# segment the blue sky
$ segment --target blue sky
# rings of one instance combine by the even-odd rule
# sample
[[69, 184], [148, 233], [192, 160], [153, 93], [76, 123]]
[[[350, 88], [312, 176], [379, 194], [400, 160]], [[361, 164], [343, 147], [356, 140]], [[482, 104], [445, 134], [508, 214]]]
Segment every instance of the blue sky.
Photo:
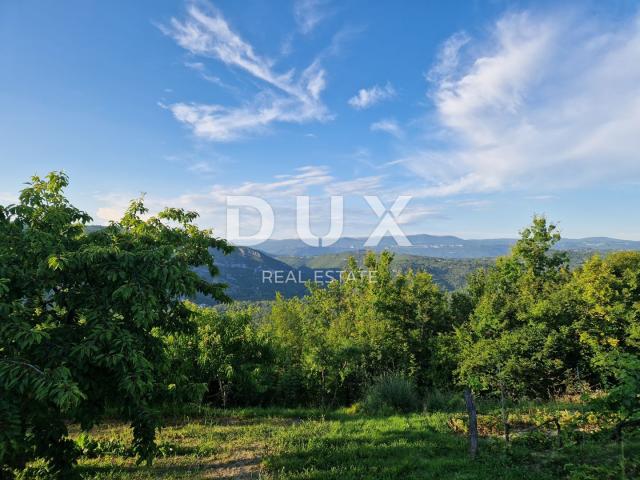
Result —
[[[582, 2], [426, 1], [389, 2], [312, 0], [188, 2], [67, 0], [60, 2], [27, 0], [0, 3], [0, 203], [11, 202], [30, 175], [63, 169], [71, 176], [70, 198], [101, 224], [118, 217], [130, 199], [144, 192], [152, 211], [170, 204], [200, 211], [200, 223], [224, 234], [226, 195], [257, 195], [269, 201], [276, 210], [276, 237], [293, 237], [295, 195], [311, 195], [314, 227], [319, 234], [328, 229], [329, 195], [345, 195], [345, 235], [369, 235], [378, 220], [361, 195], [379, 195], [389, 207], [399, 194], [414, 197], [398, 219], [406, 233], [456, 234], [468, 238], [515, 236], [535, 212], [546, 214], [569, 237], [603, 235], [640, 240], [640, 3], [630, 1]], [[248, 230], [256, 218], [246, 217]]]

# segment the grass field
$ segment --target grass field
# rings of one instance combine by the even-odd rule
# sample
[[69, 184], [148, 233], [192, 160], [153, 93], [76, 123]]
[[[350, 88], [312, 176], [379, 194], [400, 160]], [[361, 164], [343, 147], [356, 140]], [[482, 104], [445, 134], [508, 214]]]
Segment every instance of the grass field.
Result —
[[[128, 446], [132, 436], [126, 425], [113, 422], [97, 427], [81, 440], [85, 453], [79, 465], [83, 477], [99, 479], [203, 479], [207, 478], [322, 479], [558, 479], [622, 479], [620, 446], [603, 433], [585, 434], [579, 443], [567, 436], [560, 448], [558, 438], [539, 432], [515, 436], [508, 448], [499, 434], [495, 412], [480, 417], [481, 432], [485, 433], [478, 458], [472, 461], [468, 458], [466, 437], [456, 426], [465, 425], [461, 414], [441, 412], [371, 417], [340, 411], [249, 409], [245, 410], [201, 410], [196, 416], [184, 416], [169, 423], [159, 434], [160, 455], [151, 467], [137, 466]], [[629, 434], [624, 446], [625, 478], [637, 478], [639, 473], [640, 437]], [[534, 418], [543, 418], [547, 409], [527, 409], [512, 413], [512, 419], [524, 423]], [[570, 410], [563, 410], [564, 423], [579, 414]], [[72, 434], [77, 438], [81, 432], [72, 427]]]

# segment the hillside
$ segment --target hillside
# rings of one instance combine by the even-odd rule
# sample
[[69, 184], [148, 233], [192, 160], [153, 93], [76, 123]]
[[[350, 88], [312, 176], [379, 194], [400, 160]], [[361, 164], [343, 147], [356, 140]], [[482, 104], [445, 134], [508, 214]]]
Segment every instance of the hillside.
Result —
[[[230, 255], [224, 255], [218, 251], [212, 250], [214, 260], [220, 271], [220, 275], [214, 278], [216, 282], [222, 282], [228, 285], [227, 294], [234, 299], [242, 301], [247, 300], [272, 300], [278, 291], [287, 297], [304, 295], [306, 289], [303, 284], [294, 282], [278, 283], [274, 281], [263, 280], [263, 272], [273, 272], [277, 271], [288, 272], [293, 272], [296, 278], [310, 278], [312, 274], [305, 268], [293, 268], [289, 265], [257, 250], [246, 247], [238, 247]], [[195, 271], [204, 278], [211, 280], [207, 267], [199, 267]], [[211, 304], [210, 300], [204, 297], [199, 296], [194, 300], [198, 303]]]
[[[227, 292], [233, 299], [240, 301], [254, 301], [273, 300], [278, 292], [285, 297], [302, 296], [307, 292], [304, 282], [317, 278], [326, 278], [330, 275], [335, 277], [340, 275], [336, 272], [345, 268], [349, 257], [353, 256], [361, 263], [366, 251], [336, 253], [313, 256], [289, 256], [273, 257], [261, 251], [247, 247], [237, 247], [233, 253], [225, 256], [216, 251], [212, 252], [216, 264], [219, 268], [221, 274], [214, 280], [229, 285]], [[393, 272], [425, 271], [431, 274], [438, 285], [445, 290], [451, 291], [465, 287], [468, 275], [479, 268], [486, 268], [495, 262], [494, 258], [443, 258], [395, 253], [391, 266]], [[596, 252], [588, 250], [568, 251], [571, 268], [577, 267]], [[204, 266], [195, 270], [205, 279], [212, 279]], [[193, 301], [200, 304], [212, 304], [211, 300], [198, 295]], [[274, 273], [279, 271], [277, 280]]]
[[[227, 294], [239, 301], [273, 300], [277, 292], [281, 293], [284, 297], [301, 296], [307, 292], [303, 283], [316, 277], [325, 279], [327, 274], [344, 269], [351, 253], [332, 254], [313, 257], [287, 257], [275, 258], [260, 251], [246, 247], [239, 247], [232, 253], [225, 256], [216, 251], [212, 252], [216, 264], [219, 268], [221, 274], [214, 280], [228, 284]], [[484, 268], [492, 263], [493, 259], [447, 259], [400, 254], [396, 254], [391, 267], [396, 272], [404, 272], [410, 269], [417, 271], [426, 271], [431, 274], [438, 285], [447, 290], [455, 290], [464, 286], [467, 275], [478, 268]], [[210, 275], [204, 266], [195, 271], [204, 278], [210, 279]], [[200, 304], [212, 304], [210, 300], [199, 295], [194, 300]], [[365, 252], [353, 254], [361, 262]], [[271, 272], [281, 272], [279, 283]]]
[[[494, 260], [490, 258], [466, 259], [455, 259], [439, 258], [402, 254], [395, 254], [391, 266], [393, 271], [400, 272], [405, 272], [409, 270], [418, 271], [425, 271], [431, 274], [438, 285], [447, 290], [453, 290], [464, 287], [468, 275], [479, 268], [485, 268], [492, 264]], [[324, 270], [343, 269], [346, 265], [349, 257], [354, 256], [360, 263], [366, 253], [361, 251], [354, 253], [339, 253], [308, 257], [278, 257], [278, 259], [290, 265], [294, 268], [308, 268], [312, 270]]]

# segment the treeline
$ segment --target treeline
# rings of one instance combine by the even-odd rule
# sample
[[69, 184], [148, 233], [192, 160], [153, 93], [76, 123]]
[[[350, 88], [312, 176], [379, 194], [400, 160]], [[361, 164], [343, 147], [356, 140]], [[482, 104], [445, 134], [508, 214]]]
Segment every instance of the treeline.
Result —
[[206, 401], [216, 405], [349, 405], [362, 399], [368, 387], [381, 377], [392, 374], [409, 380], [419, 392], [456, 391], [469, 386], [477, 393], [510, 398], [548, 398], [563, 394], [600, 390], [608, 392], [607, 401], [627, 419], [638, 413], [640, 402], [640, 252], [622, 252], [589, 259], [580, 267], [571, 271], [566, 253], [551, 249], [561, 236], [544, 218], [536, 217], [507, 256], [498, 259], [494, 266], [472, 273], [467, 289], [450, 294], [441, 290], [426, 272], [391, 273], [392, 254], [368, 255], [360, 266], [352, 258], [343, 282], [334, 282], [325, 288], [309, 285], [309, 294], [303, 299], [278, 297], [269, 312], [257, 319], [251, 307], [223, 312], [191, 306], [197, 329], [193, 334], [166, 337], [175, 368], [185, 379], [198, 380], [207, 386]]

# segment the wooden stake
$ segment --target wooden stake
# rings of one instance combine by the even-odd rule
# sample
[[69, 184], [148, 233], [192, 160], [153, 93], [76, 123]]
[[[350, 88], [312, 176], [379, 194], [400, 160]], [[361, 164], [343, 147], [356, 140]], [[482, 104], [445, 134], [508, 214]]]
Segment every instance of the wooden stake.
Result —
[[472, 459], [475, 458], [478, 450], [478, 439], [477, 416], [476, 408], [474, 402], [473, 395], [470, 389], [466, 388], [464, 391], [465, 402], [469, 418], [468, 426], [470, 445], [470, 455]]

